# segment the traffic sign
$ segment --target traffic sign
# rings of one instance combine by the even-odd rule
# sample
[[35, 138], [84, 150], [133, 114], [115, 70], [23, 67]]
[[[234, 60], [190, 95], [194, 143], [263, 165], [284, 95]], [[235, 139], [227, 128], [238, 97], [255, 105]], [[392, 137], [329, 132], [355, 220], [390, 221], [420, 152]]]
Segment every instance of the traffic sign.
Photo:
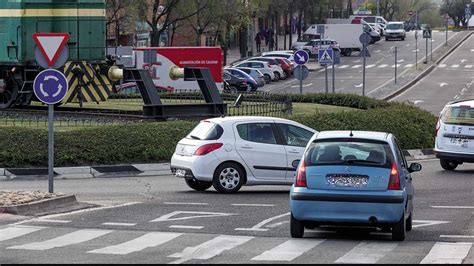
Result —
[[305, 80], [309, 75], [309, 70], [306, 66], [302, 65], [297, 67], [294, 70], [294, 75], [295, 79], [300, 80]]
[[69, 51], [68, 46], [65, 46], [65, 48], [61, 50], [60, 54], [52, 65], [49, 65], [48, 61], [47, 61], [38, 47], [35, 47], [34, 51], [36, 62], [42, 67], [46, 69], [49, 68], [58, 69], [62, 67], [67, 61], [69, 57]]
[[53, 65], [60, 55], [69, 38], [69, 33], [34, 33], [33, 38], [37, 45], [41, 53], [44, 57], [50, 67]]
[[423, 30], [423, 38], [429, 38], [427, 39], [431, 38], [432, 35], [431, 32], [432, 34], [431, 30]]
[[317, 33], [323, 36], [324, 36], [325, 32], [325, 25], [317, 25]]
[[294, 57], [295, 63], [299, 65], [303, 65], [307, 63], [309, 60], [309, 55], [306, 51], [302, 50], [299, 50], [294, 53]]
[[322, 49], [318, 50], [318, 59], [320, 64], [331, 64], [333, 63], [334, 53], [333, 49]]
[[53, 69], [46, 69], [38, 74], [35, 79], [33, 84], [35, 96], [43, 103], [52, 105], [58, 103], [63, 100], [66, 95], [69, 86], [66, 78], [63, 73], [57, 70]]
[[369, 45], [372, 40], [372, 38], [370, 34], [366, 32], [362, 33], [359, 37], [359, 41], [361, 42], [361, 44], [365, 45]]
[[465, 10], [465, 16], [470, 17], [472, 15], [472, 11], [470, 7], [466, 7]]

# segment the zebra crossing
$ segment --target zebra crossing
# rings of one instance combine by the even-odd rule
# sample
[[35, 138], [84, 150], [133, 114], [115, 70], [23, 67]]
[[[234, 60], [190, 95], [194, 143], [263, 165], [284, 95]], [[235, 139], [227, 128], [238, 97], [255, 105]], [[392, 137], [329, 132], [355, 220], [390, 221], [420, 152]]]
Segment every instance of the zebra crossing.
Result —
[[[9, 251], [35, 252], [42, 251], [36, 255], [48, 256], [46, 252], [56, 249], [66, 248], [81, 251], [73, 253], [79, 256], [86, 256], [96, 254], [104, 256], [122, 256], [132, 254], [136, 255], [146, 251], [147, 257], [151, 254], [159, 256], [161, 260], [174, 264], [186, 263], [192, 260], [210, 261], [221, 260], [228, 260], [231, 256], [234, 263], [264, 262], [309, 262], [318, 263], [323, 259], [320, 254], [337, 253], [331, 260], [323, 263], [379, 263], [389, 258], [393, 260], [398, 252], [403, 253], [402, 263], [430, 264], [435, 263], [473, 263], [473, 257], [472, 242], [447, 242], [417, 241], [416, 245], [420, 250], [409, 247], [415, 242], [406, 242], [358, 240], [351, 240], [312, 238], [310, 229], [307, 237], [302, 239], [296, 239], [277, 237], [264, 237], [233, 235], [197, 234], [174, 232], [155, 232], [66, 228], [68, 232], [64, 232], [62, 227], [59, 233], [57, 228], [20, 225], [0, 227], [0, 254], [5, 254]], [[408, 246], [410, 250], [409, 254], [401, 252]], [[239, 261], [234, 261], [237, 256]]]

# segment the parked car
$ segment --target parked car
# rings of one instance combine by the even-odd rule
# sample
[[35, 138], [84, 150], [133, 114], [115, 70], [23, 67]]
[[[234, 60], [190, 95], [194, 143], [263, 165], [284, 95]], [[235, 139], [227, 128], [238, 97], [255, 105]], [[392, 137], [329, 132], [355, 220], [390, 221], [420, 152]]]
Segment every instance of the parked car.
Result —
[[294, 68], [294, 64], [293, 64], [288, 60], [284, 58], [278, 57], [267, 57], [273, 59], [277, 61], [287, 77], [291, 76], [293, 72]]
[[436, 127], [435, 149], [434, 149], [436, 156], [440, 159], [440, 163], [443, 169], [448, 170], [455, 170], [459, 164], [468, 163], [474, 163], [474, 99], [469, 100], [462, 100], [450, 103], [447, 104], [441, 112]]
[[247, 83], [250, 87], [250, 91], [255, 91], [257, 90], [259, 86], [256, 80], [251, 76], [243, 71], [239, 69], [233, 68], [224, 68], [224, 72], [230, 73], [231, 74], [246, 81], [247, 81]]
[[262, 72], [266, 81], [266, 83], [270, 83], [270, 81], [275, 80], [275, 74], [272, 68], [269, 63], [261, 61], [245, 61], [232, 66], [237, 68], [244, 67], [248, 67], [252, 68], [257, 69]]
[[387, 41], [391, 39], [401, 39], [402, 41], [405, 40], [405, 30], [404, 23], [402, 22], [388, 22], [385, 32], [385, 40]]
[[271, 52], [266, 52], [262, 53], [261, 57], [280, 57], [285, 58], [289, 60], [294, 63], [295, 62], [294, 57], [294, 51], [269, 51]]
[[184, 179], [187, 185], [194, 190], [203, 191], [213, 186], [220, 193], [235, 193], [244, 185], [250, 186], [255, 185], [291, 185], [294, 180], [294, 173], [296, 169], [290, 164], [301, 157], [309, 140], [317, 131], [296, 122], [280, 118], [235, 116], [214, 118], [201, 121], [186, 137], [179, 141], [171, 160], [171, 170], [174, 175]]
[[259, 87], [263, 87], [264, 86], [266, 82], [262, 73], [262, 72], [257, 69], [244, 67], [239, 67], [241, 68], [236, 68], [243, 71], [251, 76], [256, 80]]
[[331, 48], [336, 51], [341, 51], [339, 45], [336, 40], [328, 39], [323, 39], [321, 40], [317, 39], [313, 39], [307, 43], [303, 46], [299, 46], [295, 47], [297, 51], [298, 50], [304, 50], [309, 53], [310, 56], [314, 55], [318, 56], [318, 53], [319, 49], [331, 49]]
[[392, 239], [400, 241], [405, 239], [406, 231], [411, 231], [413, 219], [413, 203], [414, 191], [411, 174], [421, 170], [421, 165], [413, 162], [409, 167], [395, 137], [391, 133], [355, 131], [326, 131], [318, 133], [312, 137], [300, 161], [293, 162], [293, 166], [298, 165], [295, 181], [290, 192], [290, 207], [291, 211], [290, 226], [291, 236], [295, 238], [303, 237], [305, 228], [313, 228], [320, 225], [357, 225], [382, 228], [386, 230], [392, 230]]
[[283, 69], [278, 60], [273, 59], [275, 58], [263, 57], [254, 57], [249, 59], [249, 60], [253, 60], [267, 62], [273, 70], [275, 75], [275, 79], [276, 81], [287, 78], [286, 74], [283, 70]]
[[223, 74], [223, 78], [225, 82], [224, 85], [224, 92], [231, 93], [236, 93], [240, 91], [245, 91], [245, 92], [250, 90], [249, 85], [246, 80], [243, 79], [235, 76], [229, 73], [224, 72]]

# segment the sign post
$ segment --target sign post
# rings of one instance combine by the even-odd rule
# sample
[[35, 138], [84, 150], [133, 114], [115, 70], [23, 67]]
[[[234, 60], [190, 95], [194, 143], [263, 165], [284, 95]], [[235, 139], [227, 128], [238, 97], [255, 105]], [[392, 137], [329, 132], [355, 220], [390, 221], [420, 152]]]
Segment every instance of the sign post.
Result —
[[297, 78], [300, 82], [300, 94], [303, 94], [303, 88], [302, 81], [308, 77], [309, 71], [306, 66], [304, 66], [309, 60], [309, 55], [306, 51], [302, 50], [297, 50], [294, 54], [295, 63], [299, 66], [295, 69], [295, 78]]
[[325, 78], [326, 84], [326, 93], [330, 92], [329, 91], [328, 84], [328, 76], [327, 65], [329, 64], [333, 64], [334, 52], [335, 51], [331, 48], [329, 49], [319, 49], [318, 51], [318, 55], [319, 63], [324, 65], [325, 67], [325, 74], [326, 80]]
[[366, 64], [366, 57], [370, 55], [368, 51], [367, 47], [370, 43], [372, 37], [371, 37], [369, 33], [365, 32], [360, 35], [359, 40], [363, 46], [362, 52], [363, 56], [363, 78], [362, 91], [362, 95], [365, 96], [365, 90]]
[[33, 83], [33, 88], [35, 96], [42, 102], [48, 105], [48, 189], [49, 193], [54, 193], [54, 149], [54, 105], [62, 101], [66, 95], [69, 86], [68, 81], [64, 74], [53, 68], [59, 68], [68, 60], [68, 50], [65, 46], [70, 35], [66, 33], [36, 33], [32, 36], [37, 45], [35, 56], [39, 65], [46, 69], [39, 73], [36, 77]]
[[418, 33], [419, 32], [415, 31], [415, 60], [416, 70], [418, 70], [417, 64], [418, 60], [417, 61], [418, 55], [418, 44], [417, 46], [418, 38]]
[[447, 14], [446, 13], [444, 17], [445, 19], [445, 24], [446, 36], [446, 40], [445, 45], [448, 46], [448, 25], [449, 15]]
[[467, 19], [467, 29], [469, 32], [469, 21], [472, 15], [472, 11], [469, 4], [465, 9], [465, 16]]

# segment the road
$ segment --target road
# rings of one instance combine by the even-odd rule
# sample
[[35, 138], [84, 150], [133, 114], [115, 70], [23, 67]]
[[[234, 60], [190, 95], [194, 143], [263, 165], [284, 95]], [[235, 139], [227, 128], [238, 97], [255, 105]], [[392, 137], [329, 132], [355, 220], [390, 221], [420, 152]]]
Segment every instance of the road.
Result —
[[[422, 65], [426, 52], [426, 39], [422, 39], [422, 31], [418, 31], [418, 43], [417, 50], [416, 48], [415, 31], [407, 32], [405, 41], [394, 40], [388, 41], [382, 40], [368, 47], [371, 57], [366, 58], [366, 84], [365, 93], [369, 96], [379, 87], [392, 81], [395, 76], [395, 64], [394, 47], [397, 47], [397, 71], [398, 75], [404, 71], [413, 71], [416, 66], [416, 50], [418, 51], [418, 63]], [[354, 53], [351, 57], [341, 57], [341, 64], [337, 65], [335, 70], [336, 82], [334, 87], [336, 92], [362, 94], [363, 58], [358, 56], [358, 53]], [[325, 92], [325, 70], [321, 69], [310, 73], [309, 77], [303, 82], [303, 92]], [[265, 85], [261, 90], [272, 92], [278, 92], [299, 93], [299, 80], [290, 79]], [[445, 44], [445, 32], [432, 32], [433, 44], [429, 43], [428, 50], [434, 51]], [[332, 92], [332, 70], [328, 66], [328, 91]], [[449, 32], [448, 38], [450, 39], [456, 36], [459, 32]]]
[[474, 36], [472, 36], [466, 41], [448, 57], [440, 63], [436, 69], [409, 90], [392, 100], [399, 101], [409, 101], [414, 103], [418, 106], [433, 113], [434, 115], [438, 115], [445, 105], [451, 101], [463, 99], [470, 99], [474, 98]]
[[[474, 260], [474, 231], [472, 186], [474, 187], [474, 165], [461, 165], [455, 172], [447, 172], [441, 169], [438, 160], [420, 161], [424, 169], [413, 176], [416, 193], [415, 198], [414, 229], [404, 242], [390, 242], [390, 233], [372, 232], [366, 229], [322, 227], [314, 230], [308, 230], [303, 239], [293, 239], [289, 237], [289, 187], [244, 187], [239, 193], [232, 195], [217, 194], [213, 189], [203, 193], [192, 191], [182, 181], [171, 176], [153, 177], [132, 177], [74, 180], [56, 180], [55, 191], [76, 194], [79, 201], [101, 204], [98, 208], [39, 218], [15, 217], [0, 215], [0, 263], [289, 263], [343, 263], [347, 262], [380, 263], [460, 262], [473, 264]], [[4, 190], [45, 190], [48, 181], [8, 181], [1, 184]]]

